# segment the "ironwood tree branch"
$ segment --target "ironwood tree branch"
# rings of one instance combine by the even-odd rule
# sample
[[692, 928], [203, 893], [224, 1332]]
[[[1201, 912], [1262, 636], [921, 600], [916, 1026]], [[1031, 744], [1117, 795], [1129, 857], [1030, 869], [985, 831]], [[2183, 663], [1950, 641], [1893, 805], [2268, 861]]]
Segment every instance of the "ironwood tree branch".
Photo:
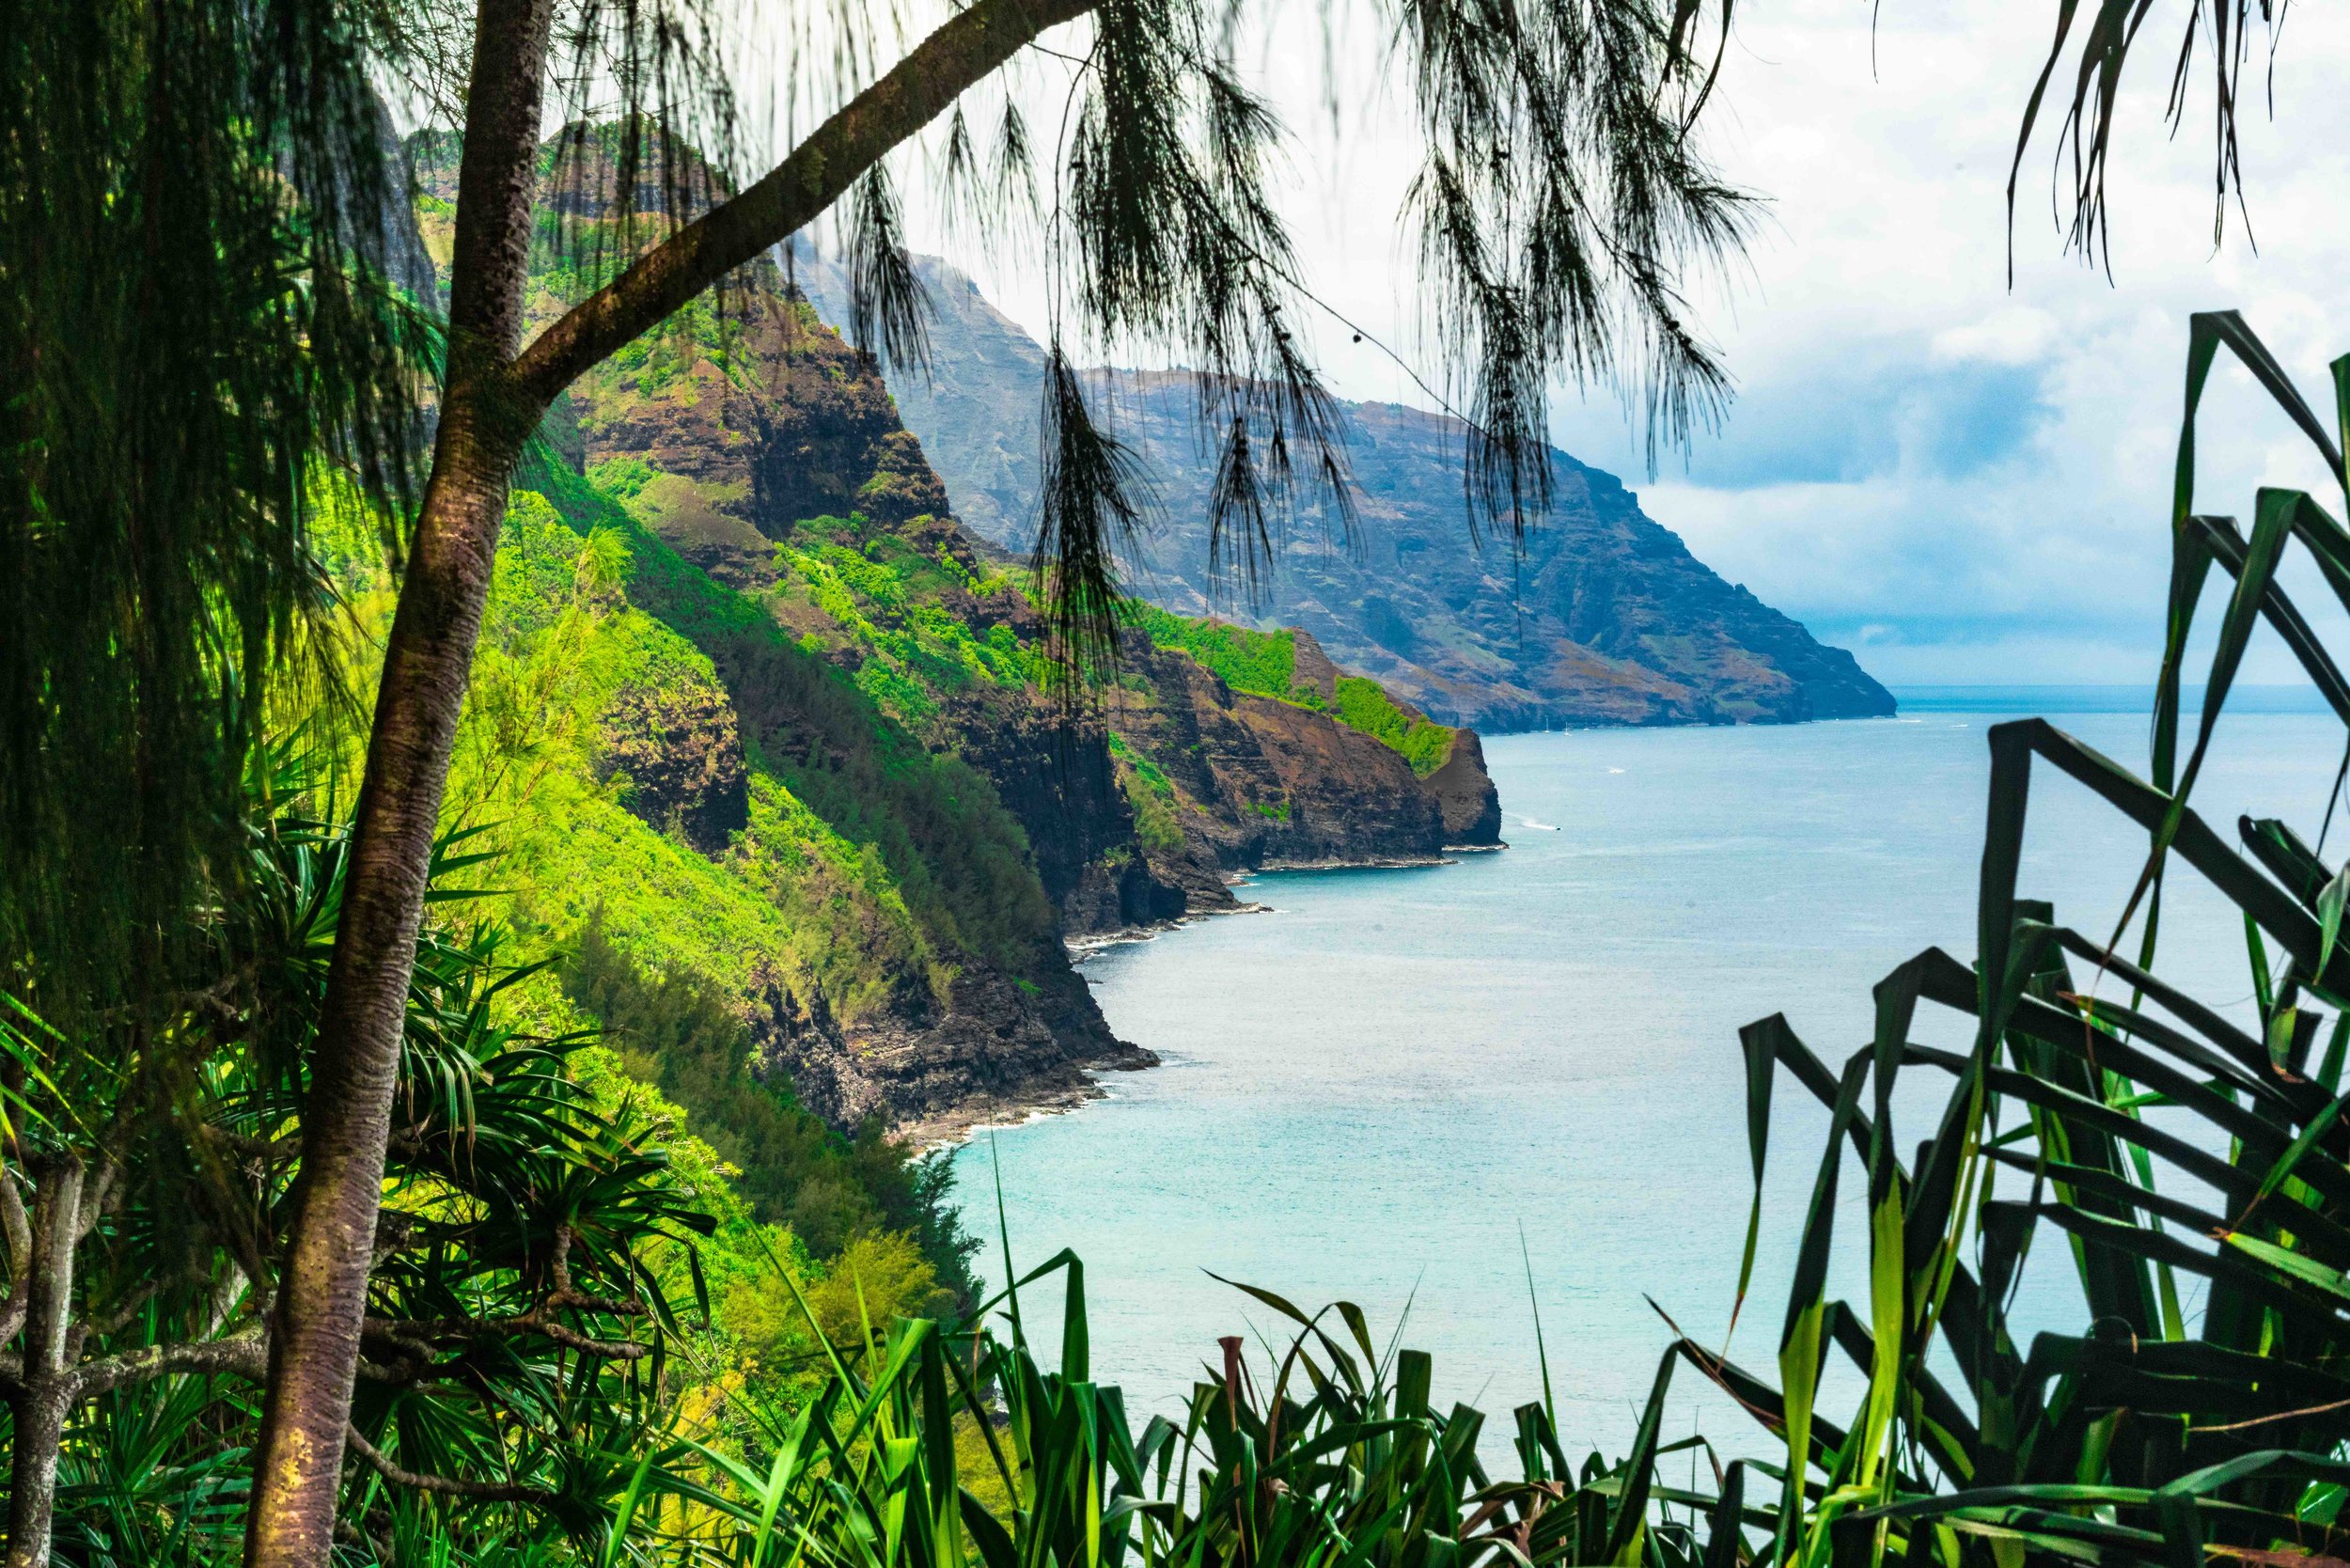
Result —
[[265, 1376], [268, 1352], [264, 1328], [257, 1328], [222, 1340], [149, 1345], [81, 1365], [71, 1372], [72, 1397], [77, 1401], [116, 1388], [168, 1374], [196, 1372], [235, 1375], [258, 1383]]
[[892, 69], [819, 127], [766, 176], [682, 227], [631, 264], [620, 275], [549, 326], [525, 350], [510, 369], [515, 393], [531, 408], [541, 409], [580, 375], [682, 307], [729, 274], [820, 217], [867, 170], [1047, 30], [1090, 13], [1101, 0], [979, 0], [933, 31]]

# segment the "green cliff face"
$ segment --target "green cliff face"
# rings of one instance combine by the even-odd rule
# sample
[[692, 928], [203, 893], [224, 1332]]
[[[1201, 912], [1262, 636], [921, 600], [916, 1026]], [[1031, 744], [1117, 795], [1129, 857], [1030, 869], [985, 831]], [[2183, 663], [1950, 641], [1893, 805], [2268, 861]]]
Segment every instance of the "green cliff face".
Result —
[[[763, 262], [728, 293], [589, 373], [552, 413], [517, 491], [501, 551], [451, 801], [486, 829], [514, 917], [555, 950], [580, 950], [728, 999], [759, 1076], [838, 1128], [877, 1118], [909, 1131], [944, 1130], [993, 1110], [1086, 1093], [1084, 1067], [1149, 1062], [1112, 1038], [1069, 961], [1063, 939], [1230, 904], [1225, 873], [1275, 860], [1416, 856], [1492, 833], [1451, 764], [1475, 751], [1364, 682], [1338, 677], [1311, 644], [1139, 611], [1113, 687], [1075, 713], [1051, 696], [1025, 572], [966, 534], [880, 376]], [[547, 177], [577, 232], [540, 232], [530, 310], [548, 321], [594, 283], [593, 242], [620, 243], [610, 166], [588, 161]], [[428, 249], [446, 244], [453, 190], [422, 147], [420, 224]], [[634, 243], [659, 229], [659, 215], [637, 213]]]

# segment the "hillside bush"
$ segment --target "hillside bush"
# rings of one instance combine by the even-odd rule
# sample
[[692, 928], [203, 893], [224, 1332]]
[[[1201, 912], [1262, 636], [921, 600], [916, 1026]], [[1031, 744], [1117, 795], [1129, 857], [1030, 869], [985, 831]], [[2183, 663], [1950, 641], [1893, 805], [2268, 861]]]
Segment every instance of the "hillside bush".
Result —
[[1382, 742], [1402, 754], [1418, 776], [1426, 777], [1438, 770], [1449, 760], [1455, 730], [1401, 709], [1376, 682], [1364, 677], [1340, 676], [1335, 683], [1335, 713], [1343, 723]]

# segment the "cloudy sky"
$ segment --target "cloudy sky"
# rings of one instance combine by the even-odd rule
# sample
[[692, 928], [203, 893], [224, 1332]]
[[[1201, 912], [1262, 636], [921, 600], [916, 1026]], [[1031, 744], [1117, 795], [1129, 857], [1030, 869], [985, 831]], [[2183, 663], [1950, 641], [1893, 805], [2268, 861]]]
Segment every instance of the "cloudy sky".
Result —
[[[1747, 267], [1702, 303], [1739, 386], [1727, 426], [1651, 474], [1617, 401], [1563, 388], [1554, 427], [1561, 447], [1634, 483], [1647, 510], [1717, 570], [1847, 647], [1889, 683], [2144, 682], [2158, 650], [2169, 481], [2179, 415], [2187, 313], [2238, 307], [2315, 397], [2330, 355], [2350, 350], [2350, 13], [2321, 6], [2292, 10], [2275, 60], [2273, 118], [2255, 115], [2244, 141], [2253, 247], [2239, 218], [2214, 249], [2208, 92], [2199, 95], [2174, 141], [2160, 118], [2169, 60], [2185, 6], [2164, 0], [2149, 24], [2114, 165], [2112, 281], [2064, 253], [2049, 218], [2047, 137], [2028, 160], [2010, 288], [2003, 185], [2021, 108], [2053, 20], [2052, 0], [1884, 0], [1872, 34], [1870, 0], [1743, 0], [1720, 96], [1709, 113], [1713, 153], [1730, 179], [1770, 198]], [[1249, 63], [1293, 129], [1289, 210], [1312, 280], [1330, 304], [1421, 358], [1410, 258], [1394, 218], [1418, 153], [1409, 117], [1383, 81], [1380, 42], [1340, 8], [1336, 123], [1325, 107], [1319, 24], [1293, 20], [1250, 49]], [[2232, 371], [2219, 376], [2199, 506], [2248, 517], [2253, 485], [2324, 482], [2295, 435], [2257, 408], [2248, 382]], [[1401, 369], [1326, 322], [1316, 342], [1333, 382], [1350, 396], [1425, 401]], [[932, 231], [914, 196], [916, 243], [964, 261], [1009, 312], [1036, 329], [1045, 306], [1026, 267], [996, 265]], [[1042, 136], [1060, 101], [1053, 83], [1034, 74], [1024, 88]], [[2256, 678], [2289, 674], [2273, 651], [2254, 664]]]

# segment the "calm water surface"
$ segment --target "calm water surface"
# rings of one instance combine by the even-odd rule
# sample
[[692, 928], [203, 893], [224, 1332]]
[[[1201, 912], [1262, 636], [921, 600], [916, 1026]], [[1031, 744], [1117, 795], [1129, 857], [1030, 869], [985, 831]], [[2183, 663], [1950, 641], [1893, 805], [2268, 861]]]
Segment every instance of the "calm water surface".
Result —
[[[1532, 1303], [1539, 1302], [1569, 1444], [1623, 1449], [1669, 1335], [1658, 1309], [1712, 1343], [1727, 1325], [1750, 1189], [1737, 1027], [1780, 1010], [1819, 1053], [1838, 1060], [1868, 1038], [1871, 984], [1931, 942], [1969, 959], [1987, 772], [1985, 729], [2021, 706], [2015, 695], [1923, 693], [1906, 718], [1778, 729], [1573, 732], [1487, 741], [1511, 849], [1434, 869], [1269, 874], [1243, 890], [1272, 912], [1214, 919], [1097, 956], [1085, 966], [1112, 1027], [1166, 1058], [1162, 1070], [1112, 1078], [1110, 1098], [1076, 1112], [981, 1137], [956, 1156], [968, 1223], [990, 1241], [981, 1272], [999, 1281], [995, 1186], [1022, 1268], [1068, 1245], [1087, 1260], [1096, 1377], [1121, 1384], [1137, 1409], [1169, 1408], [1228, 1332], [1278, 1337], [1280, 1320], [1211, 1274], [1267, 1287], [1309, 1307], [1346, 1297], [1436, 1356], [1438, 1391], [1496, 1416], [1540, 1392]], [[2241, 808], [2287, 818], [2313, 839], [2342, 745], [2340, 726], [2317, 714], [2253, 711], [2226, 716], [2198, 805], [2224, 829]], [[2144, 839], [2051, 771], [2036, 774], [2024, 888], [2087, 930], [2110, 926], [2137, 871]], [[2249, 1000], [2240, 920], [2188, 878], [2176, 878], [2165, 969], [2219, 1001]], [[1771, 1193], [1799, 1216], [1827, 1121], [1791, 1083], [1778, 1095]], [[1770, 1230], [1734, 1358], [1771, 1367], [1794, 1245], [1792, 1222]], [[2111, 757], [2143, 769], [2145, 719], [2091, 693], [2032, 705]], [[1739, 1419], [1682, 1376], [1674, 1414], [1734, 1435]], [[1925, 1135], [1937, 1084], [1907, 1103], [1903, 1145]], [[1921, 1039], [1965, 1043], [1946, 1014]]]

